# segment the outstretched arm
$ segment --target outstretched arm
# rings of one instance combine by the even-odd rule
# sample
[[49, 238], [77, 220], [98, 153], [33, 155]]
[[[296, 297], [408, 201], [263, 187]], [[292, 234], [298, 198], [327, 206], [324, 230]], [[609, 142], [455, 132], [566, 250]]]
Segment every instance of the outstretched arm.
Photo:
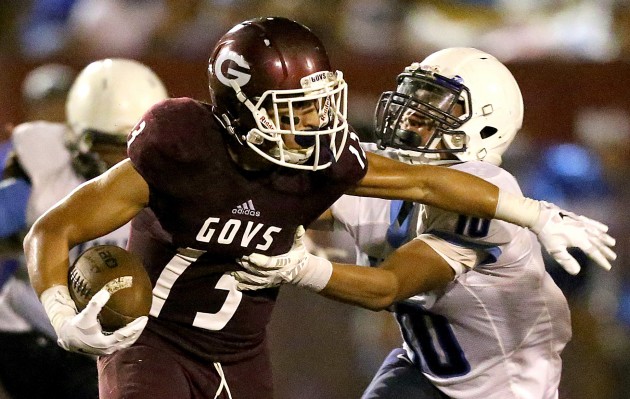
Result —
[[330, 279], [326, 285], [319, 293], [325, 297], [373, 310], [383, 310], [397, 302], [420, 293], [442, 288], [455, 278], [455, 273], [448, 263], [427, 244], [420, 240], [412, 240], [394, 252], [377, 268], [331, 262], [332, 272]]
[[352, 195], [383, 198], [388, 199], [402, 199], [434, 206], [462, 214], [466, 214], [483, 218], [493, 218], [495, 214], [499, 192], [498, 187], [480, 178], [454, 169], [431, 165], [411, 165], [393, 160], [373, 153], [368, 153], [368, 171], [358, 185], [346, 193]]
[[456, 276], [452, 267], [430, 246], [422, 240], [413, 240], [398, 249], [392, 254], [377, 268], [331, 262], [325, 259], [308, 253], [301, 242], [301, 234], [299, 228], [294, 245], [288, 253], [271, 257], [259, 254], [254, 254], [239, 260], [245, 270], [232, 273], [238, 282], [238, 288], [242, 290], [256, 290], [275, 286], [285, 283], [293, 284], [310, 290], [332, 299], [374, 310], [382, 310], [399, 301], [417, 294], [445, 287]]
[[372, 153], [367, 153], [369, 165], [367, 173], [357, 186], [350, 190], [347, 194], [390, 199], [402, 199], [426, 204], [461, 214], [490, 219], [498, 219], [529, 228], [537, 234], [540, 242], [551, 255], [571, 274], [577, 274], [580, 269], [578, 262], [566, 250], [571, 247], [577, 247], [584, 251], [589, 257], [606, 270], [611, 268], [610, 261], [616, 259], [616, 254], [609, 248], [615, 245], [615, 240], [607, 234], [607, 226], [582, 216], [575, 215], [554, 205], [511, 194], [480, 178], [460, 171], [433, 165], [409, 165]]

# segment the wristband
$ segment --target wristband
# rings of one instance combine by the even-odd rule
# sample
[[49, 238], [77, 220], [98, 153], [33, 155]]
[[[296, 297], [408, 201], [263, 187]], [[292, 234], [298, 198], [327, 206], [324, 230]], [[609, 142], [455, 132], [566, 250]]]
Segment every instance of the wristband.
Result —
[[293, 280], [292, 284], [308, 289], [315, 292], [320, 292], [328, 283], [332, 275], [333, 268], [331, 262], [324, 258], [309, 254], [307, 266], [303, 268]]
[[[542, 226], [536, 226], [540, 216], [540, 205], [539, 201], [530, 198], [512, 194], [500, 189], [494, 217], [501, 220], [516, 224], [520, 226], [529, 228], [538, 227]], [[536, 234], [538, 232], [532, 229]]]
[[64, 285], [55, 285], [47, 289], [41, 294], [40, 299], [55, 331], [58, 332], [64, 321], [76, 315], [77, 311], [76, 306], [69, 293], [68, 287]]

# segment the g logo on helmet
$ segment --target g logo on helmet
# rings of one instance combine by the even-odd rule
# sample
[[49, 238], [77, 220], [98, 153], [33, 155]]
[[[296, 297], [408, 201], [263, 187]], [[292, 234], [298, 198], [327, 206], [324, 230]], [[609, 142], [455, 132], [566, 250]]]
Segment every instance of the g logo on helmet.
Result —
[[221, 54], [215, 61], [214, 68], [217, 79], [226, 86], [230, 87], [229, 80], [233, 80], [241, 87], [247, 84], [251, 78], [251, 74], [233, 68], [229, 66], [226, 71], [228, 76], [224, 75], [223, 72], [222, 67], [225, 62], [233, 62], [243, 69], [249, 70], [250, 66], [249, 65], [242, 56], [232, 51], [228, 51]]

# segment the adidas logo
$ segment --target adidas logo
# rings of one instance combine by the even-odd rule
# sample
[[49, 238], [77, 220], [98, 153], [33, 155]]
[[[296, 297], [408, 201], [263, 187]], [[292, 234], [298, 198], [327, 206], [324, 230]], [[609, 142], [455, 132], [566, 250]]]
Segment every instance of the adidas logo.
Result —
[[255, 216], [260, 216], [260, 212], [255, 210], [252, 200], [248, 200], [250, 201], [245, 202], [240, 205], [239, 205], [232, 210], [232, 214], [244, 215]]

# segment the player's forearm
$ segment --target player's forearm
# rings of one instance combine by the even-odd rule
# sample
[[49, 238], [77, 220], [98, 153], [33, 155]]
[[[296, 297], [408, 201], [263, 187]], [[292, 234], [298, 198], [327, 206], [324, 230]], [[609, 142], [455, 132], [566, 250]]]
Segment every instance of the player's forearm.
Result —
[[524, 227], [536, 229], [540, 214], [540, 203], [536, 200], [507, 192], [488, 182], [475, 176], [452, 169], [437, 167], [442, 169], [439, 173], [432, 173], [426, 182], [426, 197], [423, 203], [462, 214], [484, 218], [503, 220]]
[[369, 162], [368, 171], [358, 185], [349, 193], [355, 195], [393, 199], [402, 199], [434, 206], [453, 212], [484, 218], [492, 218], [495, 213], [499, 191], [498, 187], [478, 177], [460, 171], [439, 166], [425, 165], [409, 165], [369, 153], [368, 158]]
[[434, 206], [460, 214], [465, 214], [482, 218], [490, 218], [494, 216], [499, 195], [499, 188], [488, 182], [473, 175], [444, 167], [425, 165], [428, 167], [422, 174], [414, 173], [418, 185], [424, 184], [424, 199], [422, 203]]
[[39, 297], [43, 291], [52, 286], [57, 285], [67, 285], [67, 277], [69, 261], [68, 258], [69, 247], [65, 230], [55, 225], [54, 220], [48, 220], [44, 217], [39, 219], [27, 234], [24, 240], [24, 246], [25, 256], [31, 284]]
[[385, 309], [393, 303], [396, 297], [397, 289], [397, 282], [394, 275], [387, 271], [376, 268], [370, 268], [353, 265], [333, 263], [333, 271], [330, 279], [320, 294], [331, 299], [359, 306], [376, 311]]
[[389, 199], [402, 199], [430, 205], [456, 213], [490, 219], [499, 219], [525, 227], [534, 227], [539, 220], [540, 210], [540, 202], [518, 195], [513, 195], [478, 177], [458, 170], [432, 165], [408, 165], [373, 154], [368, 154], [369, 164], [368, 172], [359, 185], [348, 192], [348, 194]]

